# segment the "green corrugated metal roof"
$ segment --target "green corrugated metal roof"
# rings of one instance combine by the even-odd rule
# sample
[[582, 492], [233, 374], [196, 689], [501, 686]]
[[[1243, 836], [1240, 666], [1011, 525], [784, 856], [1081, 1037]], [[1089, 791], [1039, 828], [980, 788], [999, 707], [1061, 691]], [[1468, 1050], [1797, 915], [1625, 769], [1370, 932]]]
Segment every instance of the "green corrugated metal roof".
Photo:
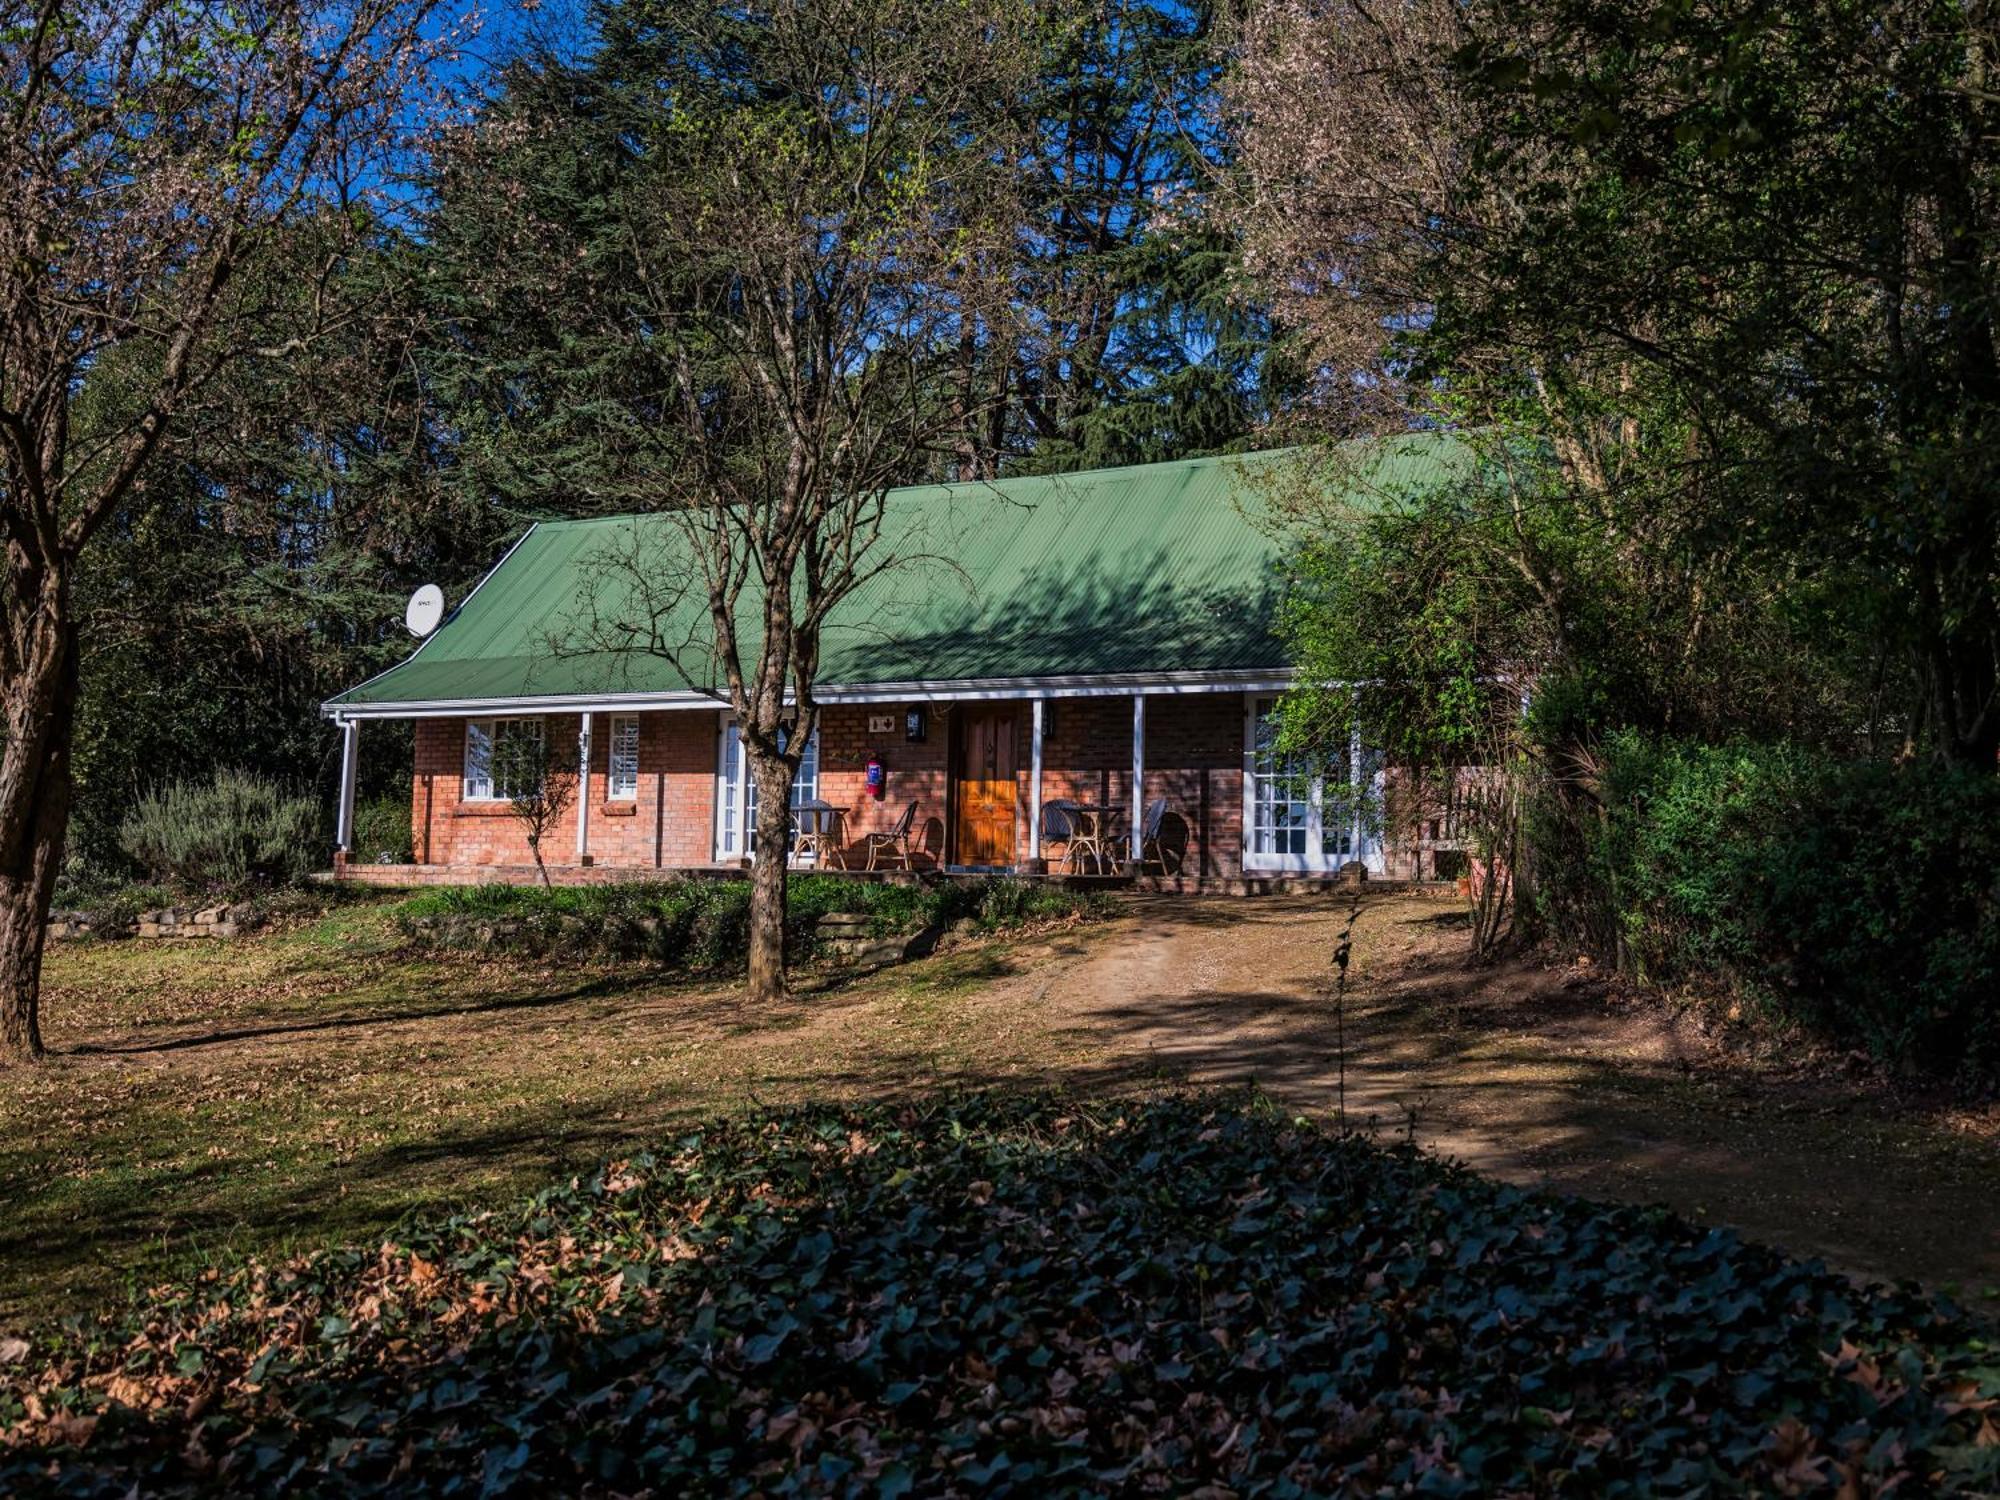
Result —
[[[984, 483], [912, 487], [889, 494], [883, 544], [909, 560], [871, 580], [836, 609], [825, 632], [820, 682], [830, 687], [1042, 677], [1280, 669], [1285, 657], [1273, 630], [1279, 586], [1277, 544], [1257, 522], [1260, 479], [1292, 456], [1268, 452]], [[409, 660], [331, 700], [333, 706], [714, 690], [721, 682], [709, 657], [699, 572], [672, 517], [648, 515], [536, 525]], [[1372, 442], [1342, 472], [1370, 494], [1439, 484], [1471, 463], [1469, 448], [1447, 436], [1423, 435]], [[647, 577], [687, 591], [662, 622], [678, 659], [638, 650], [582, 650], [605, 639], [604, 622], [626, 621], [644, 631], [647, 615], [630, 583], [630, 561], [642, 560]]]

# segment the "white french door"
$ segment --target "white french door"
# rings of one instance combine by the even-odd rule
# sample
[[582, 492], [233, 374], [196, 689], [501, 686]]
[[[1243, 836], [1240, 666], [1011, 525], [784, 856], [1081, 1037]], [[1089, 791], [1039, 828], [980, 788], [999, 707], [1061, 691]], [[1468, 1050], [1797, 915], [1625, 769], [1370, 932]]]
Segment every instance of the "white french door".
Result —
[[[715, 849], [718, 862], [749, 857], [757, 822], [758, 800], [756, 784], [748, 773], [747, 758], [735, 718], [726, 718], [723, 724], [717, 771]], [[819, 739], [817, 730], [807, 744], [791, 786], [790, 803], [793, 809], [818, 796]]]
[[1347, 753], [1317, 765], [1281, 753], [1275, 745], [1275, 696], [1247, 695], [1245, 700], [1243, 861], [1245, 870], [1329, 872], [1357, 859], [1378, 873], [1382, 867], [1379, 840], [1374, 836], [1381, 793], [1381, 761], [1354, 742]]

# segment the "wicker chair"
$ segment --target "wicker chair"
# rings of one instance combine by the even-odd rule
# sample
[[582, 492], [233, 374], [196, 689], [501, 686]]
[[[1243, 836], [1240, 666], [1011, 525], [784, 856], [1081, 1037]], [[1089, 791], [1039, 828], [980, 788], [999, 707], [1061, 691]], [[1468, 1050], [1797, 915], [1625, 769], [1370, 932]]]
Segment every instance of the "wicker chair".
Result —
[[1161, 844], [1161, 837], [1169, 804], [1167, 798], [1157, 798], [1146, 806], [1142, 830], [1140, 864], [1156, 863], [1164, 875], [1167, 869], [1165, 854]]
[[1076, 856], [1076, 842], [1082, 825], [1075, 802], [1065, 799], [1057, 799], [1043, 804], [1041, 839], [1044, 849], [1054, 845], [1062, 845], [1064, 849], [1063, 859], [1059, 862], [1062, 867], [1068, 868]]
[[912, 799], [892, 826], [887, 831], [874, 831], [864, 835], [865, 870], [878, 869], [878, 858], [892, 854], [899, 860], [901, 869], [911, 870], [911, 836], [919, 803]]

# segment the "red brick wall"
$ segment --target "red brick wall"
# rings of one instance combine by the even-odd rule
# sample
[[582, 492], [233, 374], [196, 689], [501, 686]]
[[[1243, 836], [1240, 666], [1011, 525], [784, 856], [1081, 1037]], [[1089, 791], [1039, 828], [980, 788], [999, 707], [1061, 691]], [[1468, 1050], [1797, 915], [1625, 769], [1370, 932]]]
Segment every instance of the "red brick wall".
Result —
[[[641, 714], [639, 795], [635, 803], [605, 801], [610, 715], [596, 715], [591, 780], [591, 854], [599, 866], [684, 868], [713, 862], [713, 810], [720, 716], [714, 712], [682, 710]], [[1170, 800], [1165, 843], [1189, 877], [1238, 875], [1242, 840], [1242, 698], [1236, 693], [1155, 696], [1148, 699], [1144, 797]], [[904, 739], [904, 705], [836, 705], [822, 711], [819, 796], [847, 811], [848, 842], [891, 824], [911, 798], [917, 799], [916, 840], [921, 864], [942, 862], [946, 854], [947, 780], [955, 705], [927, 704], [927, 739], [915, 744]], [[517, 866], [531, 860], [520, 823], [505, 804], [461, 801], [464, 720], [435, 718], [417, 722], [413, 806], [415, 858], [423, 864]], [[1064, 796], [1130, 808], [1131, 699], [1122, 697], [1050, 699], [1044, 750], [1043, 800]], [[1014, 703], [1017, 737], [1016, 859], [1028, 858], [1032, 705]], [[575, 863], [574, 808], [546, 835], [544, 855], [552, 865]], [[579, 720], [573, 715], [546, 715], [545, 733], [552, 748], [574, 745]], [[888, 771], [885, 797], [878, 802], [865, 796], [865, 766], [872, 751], [881, 755]], [[889, 733], [870, 733], [870, 716], [891, 718]]]
[[[641, 713], [637, 799], [607, 800], [610, 714], [594, 715], [590, 778], [590, 852], [595, 863], [624, 867], [681, 867], [712, 862], [711, 815], [719, 720], [714, 713], [681, 711]], [[417, 721], [412, 795], [414, 857], [421, 864], [518, 865], [531, 860], [522, 824], [505, 802], [462, 801], [464, 719], [429, 719]], [[575, 801], [544, 839], [543, 857], [551, 864], [574, 865], [577, 811]], [[561, 754], [577, 742], [578, 715], [545, 715], [544, 732], [551, 749]]]
[[[866, 833], [890, 828], [912, 798], [918, 803], [912, 844], [927, 857], [919, 863], [941, 861], [944, 852], [949, 738], [944, 704], [927, 705], [927, 734], [923, 743], [910, 743], [905, 740], [904, 716], [907, 705], [833, 705], [821, 710], [819, 796], [845, 810], [848, 845], [857, 847]], [[879, 802], [865, 795], [865, 767], [871, 752], [880, 752], [887, 771], [885, 795]], [[870, 716], [892, 718], [892, 732], [874, 735], [867, 729]]]

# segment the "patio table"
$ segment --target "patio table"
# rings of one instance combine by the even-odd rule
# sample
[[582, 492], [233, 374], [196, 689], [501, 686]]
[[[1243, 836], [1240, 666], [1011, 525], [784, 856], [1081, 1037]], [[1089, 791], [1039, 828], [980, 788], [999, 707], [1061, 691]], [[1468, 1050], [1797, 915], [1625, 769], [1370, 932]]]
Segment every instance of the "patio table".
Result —
[[1117, 855], [1105, 842], [1114, 835], [1114, 822], [1124, 811], [1123, 805], [1116, 803], [1070, 803], [1071, 810], [1078, 816], [1079, 829], [1065, 858], [1080, 855], [1089, 857], [1096, 865], [1097, 873], [1101, 874], [1116, 870], [1118, 863]]
[[833, 856], [838, 855], [840, 847], [837, 840], [830, 846], [827, 841], [837, 830], [845, 809], [818, 798], [811, 798], [793, 808], [792, 813], [796, 834], [791, 854], [792, 863], [801, 863], [809, 854], [816, 865], [831, 868]]

